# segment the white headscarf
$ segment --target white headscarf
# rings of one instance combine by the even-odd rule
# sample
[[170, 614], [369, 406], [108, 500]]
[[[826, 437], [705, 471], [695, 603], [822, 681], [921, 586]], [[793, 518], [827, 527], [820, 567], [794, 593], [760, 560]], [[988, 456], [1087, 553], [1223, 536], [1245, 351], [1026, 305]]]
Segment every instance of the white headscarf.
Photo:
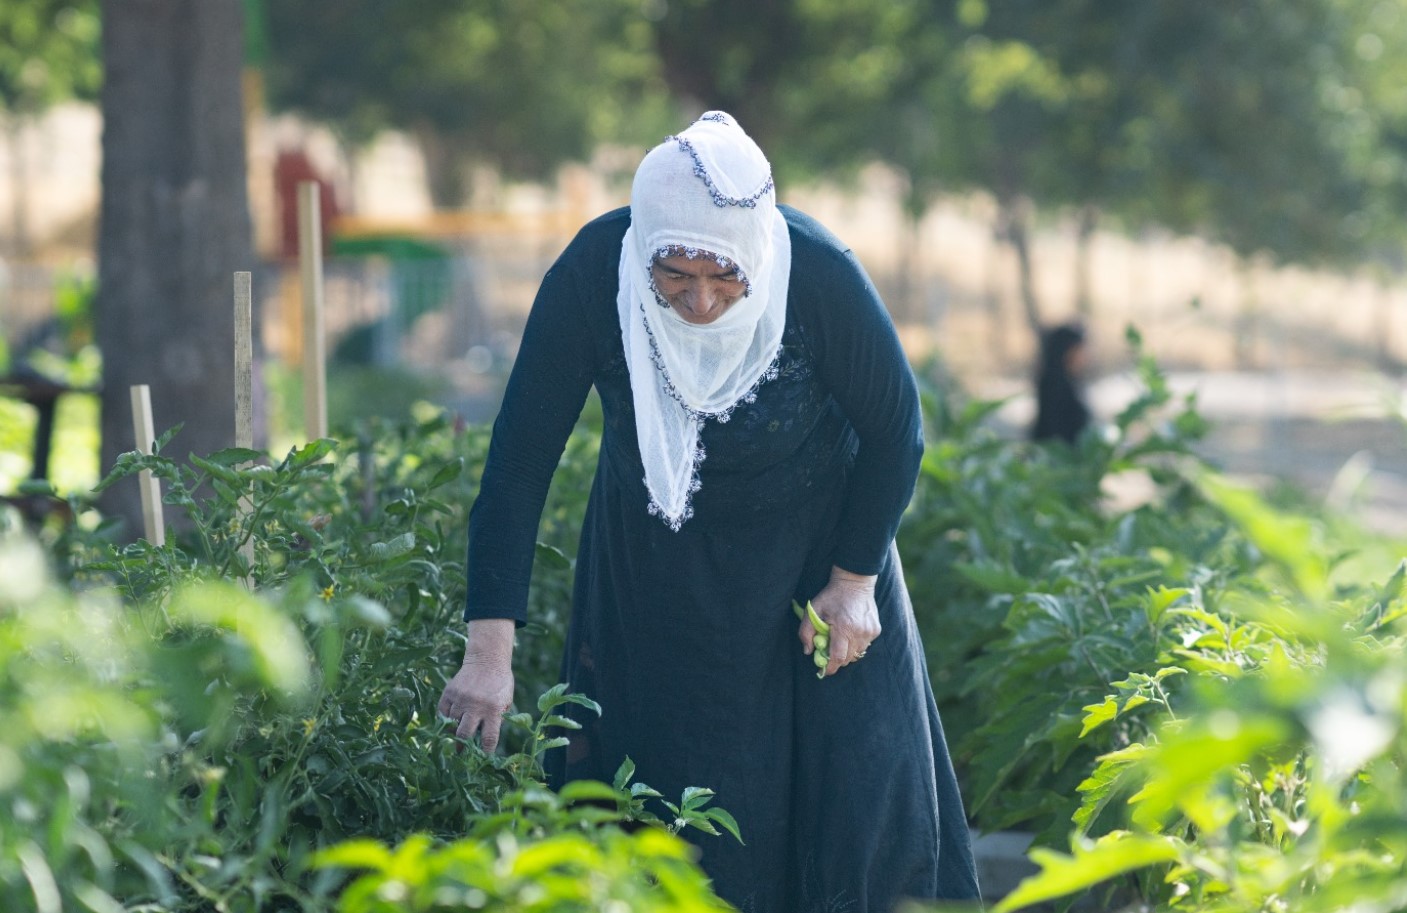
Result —
[[[631, 198], [631, 224], [624, 236], [620, 261], [618, 307], [625, 354], [630, 373], [637, 432], [651, 511], [676, 531], [692, 516], [691, 495], [699, 489], [698, 467], [705, 457], [699, 434], [706, 418], [725, 423], [738, 403], [753, 400], [760, 384], [774, 376], [784, 327], [791, 260], [790, 239], [783, 216], [777, 211], [770, 165], [760, 149], [728, 115], [714, 110], [649, 152], [635, 174]], [[649, 275], [653, 259], [661, 253], [710, 258], [737, 267], [749, 291], [713, 323], [690, 325], [656, 295]]]

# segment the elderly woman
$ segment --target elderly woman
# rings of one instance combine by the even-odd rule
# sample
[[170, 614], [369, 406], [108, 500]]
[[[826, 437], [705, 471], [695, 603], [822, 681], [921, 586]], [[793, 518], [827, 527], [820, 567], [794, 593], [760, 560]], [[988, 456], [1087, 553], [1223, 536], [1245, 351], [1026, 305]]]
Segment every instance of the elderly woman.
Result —
[[[439, 707], [491, 750], [514, 687], [510, 669], [514, 623], [523, 623], [536, 530], [551, 476], [590, 387], [597, 388], [605, 417], [599, 462], [583, 526], [562, 678], [604, 708], [572, 740], [552, 773], [557, 780], [609, 779], [627, 755], [635, 760], [640, 779], [674, 796], [688, 785], [708, 786], [738, 819], [747, 845], [725, 838], [701, 839], [701, 863], [723, 898], [750, 913], [888, 913], [900, 898], [970, 898], [977, 893], [967, 828], [893, 539], [915, 481], [923, 446], [917, 388], [882, 303], [854, 256], [815, 220], [776, 203], [770, 164], [728, 114], [711, 112], [649, 152], [635, 175], [630, 205], [585, 225], [543, 279], [512, 371], [470, 523], [466, 654]], [[829, 661], [818, 679], [812, 623], [793, 616], [792, 600], [809, 601], [829, 627]]]

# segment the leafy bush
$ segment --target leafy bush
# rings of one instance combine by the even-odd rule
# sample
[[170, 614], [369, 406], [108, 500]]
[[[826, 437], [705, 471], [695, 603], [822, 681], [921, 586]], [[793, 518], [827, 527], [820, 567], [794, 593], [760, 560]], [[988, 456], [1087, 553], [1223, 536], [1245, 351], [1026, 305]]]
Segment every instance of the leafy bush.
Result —
[[[519, 685], [541, 690], [540, 716], [513, 715], [507, 755], [490, 756], [455, 739], [433, 710], [462, 645], [464, 516], [487, 441], [485, 429], [462, 429], [435, 415], [413, 423], [369, 425], [357, 430], [349, 448], [329, 439], [295, 448], [280, 462], [237, 448], [179, 463], [168, 456], [170, 433], [154, 455], [125, 454], [104, 486], [146, 469], [161, 478], [171, 516], [168, 545], [113, 545], [98, 532], [71, 526], [49, 548], [69, 592], [29, 566], [4, 578], [45, 580], [42, 599], [27, 589], [0, 606], [0, 621], [15, 625], [4, 645], [45, 673], [0, 655], [7, 678], [0, 713], [42, 720], [52, 705], [68, 711], [73, 724], [13, 730], [0, 755], [0, 801], [17, 810], [0, 867], [2, 908], [180, 911], [330, 910], [345, 875], [312, 867], [313, 855], [351, 837], [381, 841], [474, 839], [496, 853], [567, 832], [617, 859], [625, 822], [737, 832], [737, 824], [696, 787], [673, 805], [623, 771], [619, 784], [576, 784], [559, 796], [543, 787], [539, 754], [557, 744], [545, 734], [561, 704], [585, 699], [541, 684], [549, 663], [536, 658]], [[544, 545], [559, 562], [544, 565], [537, 600], [565, 593], [570, 560]], [[55, 814], [72, 828], [72, 847], [56, 837]], [[74, 644], [95, 636], [102, 651], [77, 652]], [[41, 565], [33, 541], [8, 537]], [[51, 611], [54, 600], [78, 606], [65, 614]]]
[[158, 610], [135, 612], [104, 593], [71, 594], [54, 582], [34, 542], [11, 534], [0, 538], [0, 804], [0, 906], [7, 910], [124, 909], [115, 898], [176, 895], [169, 862], [158, 857], [157, 848], [190, 842], [191, 831], [214, 833], [210, 814], [187, 820], [170, 814], [173, 802], [212, 813], [221, 777], [216, 767], [192, 761], [199, 754], [228, 752], [233, 734], [226, 722], [231, 703], [246, 700], [250, 726], [267, 725], [304, 705], [310, 686], [309, 668], [297, 644], [297, 629], [285, 612], [228, 584], [210, 583], [180, 588]]
[[[1407, 819], [1407, 734], [1403, 725], [1407, 698], [1404, 563], [1382, 586], [1331, 587], [1327, 567], [1305, 543], [1303, 520], [1278, 514], [1245, 492], [1211, 481], [1207, 490], [1271, 560], [1273, 584], [1262, 576], [1242, 581], [1225, 593], [1220, 617], [1189, 607], [1179, 610], [1199, 623], [1185, 653], [1164, 658], [1190, 681], [1178, 700], [1163, 708], [1143, 739], [1104, 756], [1080, 788], [1083, 797], [1072, 856], [1047, 850], [1034, 855], [1043, 868], [997, 908], [1004, 911], [1079, 892], [1133, 873], [1140, 897], [1160, 910], [1239, 911], [1299, 911], [1397, 910], [1407, 901], [1407, 847], [1401, 823]], [[1088, 823], [1117, 804], [1121, 826], [1094, 840]], [[1088, 707], [1087, 728], [1099, 727], [1121, 697], [1113, 694], [1106, 702]]]
[[[995, 404], [951, 405], [931, 399], [932, 419], [949, 433], [931, 448], [911, 522], [905, 526], [905, 559], [934, 674], [972, 810], [984, 830], [1023, 825], [1039, 831], [1033, 856], [1042, 870], [997, 907], [1000, 913], [1062, 899], [1064, 906], [1093, 893], [1093, 908], [1267, 913], [1402, 909], [1407, 902], [1407, 843], [1400, 839], [1407, 799], [1402, 708], [1407, 705], [1402, 596], [1405, 565], [1383, 585], [1360, 584], [1363, 565], [1339, 537], [1344, 525], [1272, 508], [1259, 496], [1230, 484], [1190, 455], [1188, 445], [1202, 427], [1190, 404], [1163, 417], [1171, 403], [1156, 369], [1145, 359], [1140, 369], [1147, 391], [1105, 440], [1086, 438], [1077, 450], [1035, 448], [1001, 441], [980, 426]], [[1146, 504], [1120, 509], [1101, 497], [1101, 481], [1134, 468], [1155, 483]]]
[[[1149, 613], [1149, 587], [1174, 587], [1191, 578], [1205, 589], [1247, 568], [1249, 557], [1232, 524], [1204, 500], [1189, 481], [1187, 467], [1199, 465], [1191, 446], [1206, 428], [1191, 399], [1175, 403], [1157, 366], [1142, 354], [1137, 361], [1144, 391], [1117, 419], [1109, 435], [1086, 435], [1078, 447], [1029, 445], [1002, 439], [985, 422], [1000, 403], [964, 402], [955, 394], [925, 396], [931, 441], [899, 543], [941, 710], [972, 816], [983, 830], [1033, 826], [1047, 842], [1063, 838], [1079, 801], [1075, 788], [1100, 754], [1126, 741], [1125, 726], [1107, 727], [1093, 739], [1080, 739], [1083, 706], [1104, 696], [1111, 681], [1157, 670], [1157, 658], [1176, 631], [1160, 629]], [[1110, 509], [1102, 486], [1120, 473], [1145, 476], [1155, 495], [1139, 507]]]
[[702, 913], [732, 909], [715, 898], [697, 868], [691, 864], [687, 845], [677, 838], [656, 830], [646, 830], [633, 834], [611, 831], [598, 841], [579, 833], [565, 832], [529, 842], [506, 837], [495, 846], [483, 842], [463, 841], [438, 848], [425, 838], [413, 838], [393, 851], [376, 842], [347, 843], [321, 855], [322, 863], [368, 870], [345, 890], [337, 908], [342, 913], [427, 913], [452, 910], [489, 910], [498, 913], [541, 913], [620, 910], [635, 913]]
[[[557, 746], [563, 704], [590, 702], [556, 684], [576, 540], [600, 439], [590, 416], [569, 442], [541, 526], [528, 627], [520, 631], [515, 658], [520, 712], [509, 716], [504, 755], [489, 756], [454, 739], [433, 708], [462, 647], [466, 513], [476, 493], [489, 434], [419, 410], [412, 422], [369, 421], [332, 440], [295, 447], [281, 461], [237, 449], [176, 462], [169, 434], [155, 455], [125, 454], [104, 485], [149, 469], [162, 480], [171, 514], [167, 546], [112, 544], [106, 527], [48, 529], [44, 553], [0, 519], [0, 903], [0, 909], [264, 913], [479, 908], [499, 910], [719, 909], [672, 833], [688, 827], [740, 837], [740, 826], [699, 787], [668, 803], [625, 765], [612, 783], [574, 783], [555, 794], [542, 785], [541, 754]], [[931, 443], [899, 546], [970, 810], [983, 830], [1022, 825], [1040, 832], [1042, 872], [1002, 909], [1090, 892], [1166, 909], [1338, 911], [1356, 891], [1385, 912], [1406, 904], [1403, 779], [1402, 571], [1382, 586], [1357, 585], [1326, 526], [1274, 510], [1212, 474], [1191, 452], [1204, 426], [1191, 401], [1174, 402], [1155, 364], [1139, 359], [1144, 391], [1104, 437], [1088, 437], [1075, 450], [1004, 441], [987, 427], [996, 405], [927, 394]], [[1117, 504], [1106, 495], [1111, 480], [1131, 474], [1148, 480], [1142, 504]], [[1075, 831], [1073, 855], [1050, 851]]]

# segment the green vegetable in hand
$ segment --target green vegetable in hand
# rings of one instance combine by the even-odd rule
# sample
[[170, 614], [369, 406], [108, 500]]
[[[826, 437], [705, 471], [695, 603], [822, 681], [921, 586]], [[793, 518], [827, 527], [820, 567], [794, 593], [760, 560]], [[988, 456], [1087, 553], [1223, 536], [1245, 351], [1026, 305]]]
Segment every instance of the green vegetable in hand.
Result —
[[816, 632], [813, 637], [813, 663], [818, 669], [817, 678], [824, 678], [825, 670], [829, 663], [829, 655], [828, 650], [830, 625], [816, 613], [809, 599], [804, 610], [797, 602], [793, 600], [793, 610], [799, 620], [809, 618]]

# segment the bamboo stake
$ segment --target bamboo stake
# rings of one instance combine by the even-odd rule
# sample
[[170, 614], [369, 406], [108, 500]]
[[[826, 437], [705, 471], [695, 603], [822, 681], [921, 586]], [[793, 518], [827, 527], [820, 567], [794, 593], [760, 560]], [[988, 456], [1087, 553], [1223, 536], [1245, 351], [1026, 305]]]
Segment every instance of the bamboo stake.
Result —
[[[234, 272], [234, 314], [235, 336], [234, 354], [235, 408], [235, 446], [253, 449], [252, 362], [252, 277], [249, 271]], [[255, 558], [252, 533], [240, 550], [251, 569]], [[240, 507], [242, 524], [253, 507], [247, 498], [242, 500]], [[252, 589], [253, 582], [252, 575], [245, 578], [245, 585]]]
[[[159, 483], [150, 470], [142, 470], [139, 475], [139, 485], [142, 508], [145, 537], [153, 546], [164, 546], [164, 516]], [[155, 437], [149, 385], [130, 386], [130, 393], [137, 450], [144, 455], [152, 454]]]
[[303, 357], [303, 384], [305, 431], [308, 441], [327, 437], [326, 360], [321, 210], [319, 184], [314, 181], [300, 182], [298, 194], [300, 266], [303, 315], [302, 327]]

